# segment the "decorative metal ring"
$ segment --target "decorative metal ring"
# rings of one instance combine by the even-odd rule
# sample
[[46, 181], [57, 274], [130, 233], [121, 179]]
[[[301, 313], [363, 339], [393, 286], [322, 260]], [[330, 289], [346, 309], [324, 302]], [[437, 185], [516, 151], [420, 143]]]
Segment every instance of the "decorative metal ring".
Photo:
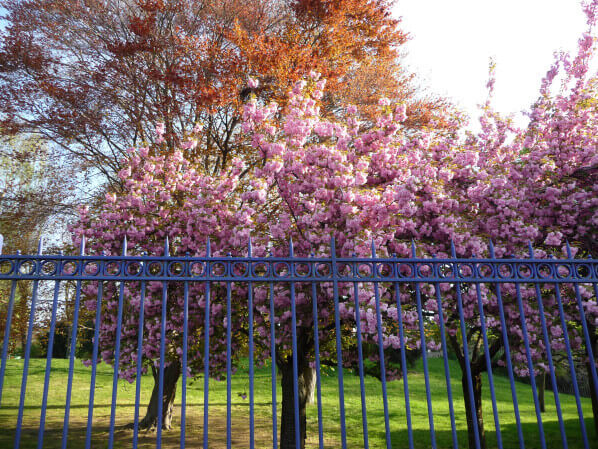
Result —
[[[472, 263], [466, 262], [459, 262], [457, 265], [458, 277], [464, 279], [471, 279], [475, 277], [475, 271], [474, 266]], [[469, 274], [464, 274], [464, 269], [465, 267], [468, 271], [469, 269]]]
[[264, 261], [258, 262], [251, 262], [250, 271], [252, 277], [271, 277], [273, 270], [272, 263]]
[[[512, 263], [507, 263], [503, 262], [498, 264], [496, 273], [499, 278], [504, 279], [509, 278], [513, 278], [515, 275], [515, 271], [514, 267]], [[503, 268], [505, 268], [508, 270], [508, 274], [503, 274], [502, 271]]]
[[167, 267], [167, 274], [176, 277], [186, 276], [186, 264], [184, 261], [177, 260], [168, 262]]
[[575, 276], [580, 279], [582, 279], [591, 278], [592, 274], [591, 264], [578, 264], [580, 265], [575, 265]]
[[[476, 273], [476, 277], [480, 279], [496, 278], [496, 266], [490, 263], [480, 263], [475, 265]], [[489, 273], [485, 273], [488, 269]]]
[[[125, 267], [124, 272], [125, 276], [131, 276], [135, 277], [140, 276], [143, 272], [143, 263], [138, 261], [128, 261], [126, 262], [125, 263]], [[133, 268], [133, 270], [130, 269]]]
[[72, 260], [68, 260], [63, 262], [60, 268], [60, 270], [61, 274], [66, 275], [73, 276], [79, 274], [79, 266], [80, 262]]
[[384, 279], [393, 277], [394, 273], [393, 266], [394, 265], [388, 262], [379, 262], [374, 265], [376, 278], [377, 277]]
[[226, 264], [222, 262], [213, 262], [215, 263], [210, 263], [209, 268], [210, 266], [210, 276], [222, 277], [226, 277], [228, 274], [228, 264]]
[[41, 262], [41, 270], [40, 270], [43, 275], [49, 276], [53, 276], [57, 274], [58, 267], [58, 263], [52, 260], [45, 260]]
[[[562, 263], [560, 263], [556, 266], [555, 273], [557, 278], [562, 279], [568, 279], [572, 278], [573, 271], [572, 270], [571, 265]], [[562, 269], [566, 270], [566, 274], [562, 274], [560, 273]]]
[[298, 263], [293, 263], [292, 267], [293, 273], [292, 271], [293, 276], [302, 277], [308, 277], [311, 275], [312, 269], [312, 265], [311, 263], [303, 262], [296, 262]]
[[291, 275], [291, 271], [290, 264], [286, 262], [279, 261], [277, 262], [272, 263], [272, 275], [276, 277], [280, 277], [283, 278], [288, 277]]
[[[534, 276], [534, 272], [533, 267], [531, 264], [525, 263], [519, 263], [517, 264], [516, 265], [516, 274], [518, 278], [523, 279], [533, 278]], [[522, 269], [526, 270], [530, 273], [526, 276], [523, 272], [522, 274]]]
[[23, 260], [18, 262], [18, 264], [17, 273], [21, 275], [31, 275], [36, 272], [37, 264], [34, 260], [32, 260], [26, 259], [28, 260]]
[[[357, 264], [356, 271], [357, 277], [361, 278], [365, 278], [372, 277], [374, 272], [374, 268], [372, 263], [365, 262], [361, 262]], [[365, 268], [366, 270], [363, 269]]]
[[332, 266], [330, 262], [319, 262], [315, 267], [315, 271], [314, 273], [316, 277], [321, 278], [328, 278], [332, 276]]
[[144, 274], [148, 276], [162, 276], [164, 273], [164, 264], [160, 261], [158, 261], [154, 260], [144, 265]]
[[10, 275], [15, 269], [15, 262], [10, 260], [4, 260], [0, 262], [0, 275]]
[[[554, 278], [554, 265], [545, 263], [542, 263], [537, 266], [537, 270], [538, 276], [539, 277], [543, 279], [550, 279]], [[548, 272], [547, 276], [542, 271], [546, 269]]]
[[452, 278], [456, 277], [455, 272], [454, 265], [451, 263], [445, 262], [443, 262], [438, 264], [437, 268], [438, 276], [442, 278]]
[[239, 261], [241, 262], [234, 262], [232, 265], [231, 270], [231, 274], [233, 277], [237, 277], [242, 278], [248, 277], [249, 273], [249, 262], [245, 262]]
[[205, 277], [206, 271], [206, 267], [205, 262], [192, 262], [189, 267], [189, 269], [188, 273], [190, 276], [197, 277]]
[[337, 272], [339, 276], [339, 277], [350, 278], [355, 277], [355, 264], [347, 262], [337, 262], [336, 265]]
[[[99, 261], [89, 261], [85, 262], [83, 267], [83, 271], [82, 271], [84, 275], [93, 276], [95, 276], [99, 274], [101, 269], [101, 262]], [[94, 268], [91, 271], [90, 268]]]

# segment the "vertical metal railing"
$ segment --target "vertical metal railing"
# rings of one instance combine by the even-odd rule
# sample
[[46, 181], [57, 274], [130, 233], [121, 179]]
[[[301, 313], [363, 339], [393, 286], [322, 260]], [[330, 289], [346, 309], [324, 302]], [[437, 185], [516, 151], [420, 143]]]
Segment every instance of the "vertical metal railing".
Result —
[[[254, 257], [250, 241], [245, 256], [214, 256], [208, 239], [204, 256], [173, 256], [167, 239], [162, 256], [130, 255], [124, 240], [120, 256], [86, 255], [84, 240], [77, 256], [43, 255], [41, 241], [37, 255], [0, 255], [0, 282], [4, 283], [2, 360], [0, 367], [0, 408], [3, 432], [12, 432], [13, 447], [43, 447], [48, 440], [50, 405], [53, 401], [53, 354], [58, 326], [72, 307], [67, 374], [65, 381], [61, 448], [76, 447], [77, 432], [71, 424], [74, 407], [87, 409], [82, 438], [86, 449], [93, 447], [97, 436], [111, 448], [121, 444], [117, 419], [123, 398], [119, 391], [125, 363], [134, 363], [132, 447], [136, 448], [148, 435], [139, 428], [144, 366], [157, 369], [158, 395], [154, 445], [164, 447], [165, 372], [172, 360], [173, 345], [180, 343], [181, 391], [177, 402], [180, 430], [177, 446], [183, 449], [189, 439], [202, 440], [203, 447], [233, 447], [237, 431], [246, 433], [248, 447], [289, 445], [278, 435], [281, 430], [278, 363], [286, 356], [292, 363], [293, 442], [296, 449], [304, 446], [300, 376], [307, 363], [315, 369], [316, 407], [307, 413], [308, 441], [314, 447], [415, 447], [414, 418], [413, 400], [413, 382], [419, 382], [427, 419], [425, 444], [435, 448], [484, 447], [484, 441], [495, 447], [572, 447], [590, 448], [597, 437], [584, 421], [591, 416], [591, 398], [582, 398], [579, 365], [589, 366], [588, 376], [598, 385], [590, 322], [597, 319], [595, 308], [598, 292], [598, 260], [573, 258], [569, 245], [566, 259], [536, 259], [530, 244], [528, 258], [497, 258], [490, 243], [488, 258], [458, 258], [452, 244], [450, 257], [418, 257], [413, 243], [411, 258], [379, 257], [372, 242], [370, 257], [340, 257], [332, 238], [329, 257], [297, 256], [291, 241], [287, 257]], [[96, 304], [88, 319], [94, 324], [89, 376], [86, 380], [90, 395], [84, 405], [73, 392], [81, 386], [77, 355], [84, 304]], [[32, 346], [43, 328], [48, 341], [39, 393], [39, 408], [30, 405]], [[108, 417], [95, 413], [97, 398], [100, 354], [112, 362], [111, 380], [110, 400]], [[246, 413], [233, 408], [234, 368], [240, 358], [248, 361], [249, 404]], [[16, 304], [25, 301], [29, 304], [22, 363], [11, 358]], [[542, 412], [535, 377], [541, 369], [538, 353], [545, 359], [554, 401], [553, 416]], [[483, 404], [491, 403], [493, 419], [485, 421], [488, 432], [480, 433], [475, 385], [485, 372]], [[565, 362], [574, 392], [572, 399], [558, 392], [557, 353]], [[427, 333], [436, 332], [443, 364], [436, 373], [428, 351], [433, 339]], [[113, 348], [102, 343], [104, 321], [109, 313], [114, 321]], [[500, 404], [497, 382], [510, 389], [511, 417]], [[188, 399], [199, 390], [188, 380], [203, 374], [203, 401], [198, 405]], [[474, 424], [469, 430], [455, 418], [461, 407], [468, 407]], [[159, 356], [151, 359], [143, 344], [154, 336], [159, 344]], [[270, 391], [263, 390], [260, 362], [267, 357]], [[421, 368], [410, 368], [408, 357], [419, 346]], [[65, 284], [75, 282], [74, 304], [66, 304]], [[266, 442], [263, 435], [264, 400], [271, 416]], [[209, 424], [221, 420], [226, 423], [222, 436], [210, 431]], [[452, 386], [457, 365], [461, 370], [463, 392]], [[223, 413], [214, 402], [221, 389], [227, 403]], [[21, 298], [18, 288], [22, 283], [31, 285], [30, 298]], [[236, 429], [235, 413], [248, 420], [248, 429]], [[213, 384], [210, 399], [210, 377], [226, 377], [226, 384]], [[354, 391], [349, 389], [351, 368], [359, 378]], [[238, 352], [240, 334], [246, 329], [246, 349]], [[368, 386], [377, 381], [381, 395], [374, 398]], [[550, 440], [547, 425], [553, 426], [561, 441]], [[439, 422], [445, 422], [451, 434], [439, 435]], [[203, 426], [196, 426], [198, 408], [203, 408]], [[522, 430], [532, 420], [537, 429], [531, 434]], [[35, 441], [23, 429], [37, 426]], [[565, 414], [578, 416], [578, 424], [565, 421]], [[361, 425], [357, 434], [352, 427], [356, 415]], [[526, 372], [529, 385], [521, 383], [520, 372]], [[504, 364], [505, 372], [496, 372], [497, 360]], [[438, 381], [447, 387], [439, 399]], [[287, 309], [277, 302], [288, 297]], [[440, 413], [448, 399], [448, 414]], [[39, 420], [27, 412], [32, 406]], [[323, 372], [324, 364], [336, 369]], [[123, 345], [132, 350], [123, 356]], [[150, 309], [156, 321], [147, 319]], [[424, 376], [416, 380], [414, 369]], [[457, 350], [457, 362], [450, 359]]]

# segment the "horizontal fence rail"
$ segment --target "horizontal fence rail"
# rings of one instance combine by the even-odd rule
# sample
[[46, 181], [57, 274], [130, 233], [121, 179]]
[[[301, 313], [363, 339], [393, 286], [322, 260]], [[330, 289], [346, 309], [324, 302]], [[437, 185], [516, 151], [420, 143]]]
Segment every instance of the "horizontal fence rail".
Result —
[[414, 245], [411, 258], [379, 257], [373, 245], [371, 257], [337, 257], [333, 239], [329, 256], [296, 257], [291, 242], [288, 257], [254, 257], [249, 244], [247, 256], [211, 256], [209, 241], [204, 256], [170, 256], [168, 240], [162, 256], [128, 255], [125, 240], [121, 255], [86, 255], [83, 243], [77, 256], [42, 254], [41, 244], [37, 255], [0, 255], [0, 330], [3, 334], [0, 373], [0, 447], [33, 447], [269, 447], [286, 449], [310, 447], [419, 448], [597, 447], [598, 408], [596, 352], [598, 339], [598, 259], [538, 258], [530, 246], [528, 258], [496, 258], [491, 245], [489, 258], [449, 257], [417, 257]]

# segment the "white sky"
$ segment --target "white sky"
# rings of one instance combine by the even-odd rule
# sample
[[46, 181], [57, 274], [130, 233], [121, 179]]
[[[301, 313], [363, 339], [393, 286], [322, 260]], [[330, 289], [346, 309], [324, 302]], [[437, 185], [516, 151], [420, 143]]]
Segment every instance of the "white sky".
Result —
[[477, 129], [477, 106], [485, 100], [489, 59], [493, 57], [496, 63], [495, 109], [503, 113], [517, 113], [526, 108], [537, 98], [540, 82], [553, 60], [553, 52], [557, 50], [575, 51], [577, 39], [586, 29], [585, 18], [579, 0], [396, 0], [395, 15], [403, 17], [401, 28], [411, 34], [412, 39], [406, 46], [408, 54], [405, 61], [421, 82], [430, 91], [450, 98], [471, 117], [470, 127]]

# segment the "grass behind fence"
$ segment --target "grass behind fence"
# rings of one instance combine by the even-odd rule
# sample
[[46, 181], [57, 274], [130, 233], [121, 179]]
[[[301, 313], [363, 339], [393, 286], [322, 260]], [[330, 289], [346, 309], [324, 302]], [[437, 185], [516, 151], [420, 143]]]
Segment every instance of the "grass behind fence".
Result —
[[[68, 373], [68, 360], [53, 359], [44, 448], [59, 448], [63, 424], [66, 386]], [[13, 447], [18, 408], [23, 360], [9, 360], [0, 412], [0, 448]], [[45, 363], [43, 359], [32, 359], [29, 373], [21, 448], [37, 448], [37, 442]], [[84, 448], [91, 370], [76, 360], [70, 420], [69, 448]], [[434, 420], [438, 448], [452, 448], [450, 421], [442, 359], [430, 359]], [[257, 448], [272, 447], [271, 378], [268, 366], [255, 370], [255, 419]], [[430, 447], [430, 438], [424, 379], [421, 361], [409, 373], [410, 398], [415, 446], [422, 449]], [[112, 382], [112, 368], [101, 363], [98, 370], [93, 426], [93, 448], [107, 448]], [[249, 447], [249, 399], [242, 396], [250, 391], [246, 365], [233, 378], [233, 447]], [[336, 373], [331, 371], [322, 376], [322, 400], [325, 447], [340, 448], [338, 388]], [[226, 383], [210, 380], [209, 439], [211, 448], [226, 448]], [[363, 441], [359, 377], [345, 373], [345, 390], [348, 448], [363, 448]], [[373, 378], [366, 378], [367, 412], [370, 448], [385, 448], [383, 408], [380, 382]], [[121, 428], [134, 420], [135, 384], [119, 381], [116, 422], [117, 426], [115, 448], [131, 448], [133, 431]], [[507, 377], [496, 376], [495, 381], [504, 448], [519, 448], [510, 388]], [[203, 380], [188, 385], [186, 447], [201, 447], [203, 431]], [[391, 431], [393, 447], [407, 447], [407, 431], [402, 380], [388, 383]], [[540, 448], [534, 405], [529, 385], [517, 382], [517, 390], [526, 448]], [[451, 361], [451, 379], [460, 447], [467, 447], [465, 412], [461, 390], [461, 373], [455, 361]], [[583, 447], [574, 396], [560, 394], [570, 449]], [[552, 392], [546, 390], [546, 412], [542, 414], [548, 448], [562, 447]], [[488, 446], [497, 447], [489, 390], [484, 382], [484, 414]], [[179, 447], [180, 431], [180, 381], [172, 430], [163, 434], [163, 447]], [[317, 405], [308, 406], [308, 447], [318, 447]], [[598, 448], [598, 439], [593, 431], [591, 401], [585, 397], [582, 402], [591, 446]], [[144, 376], [142, 382], [141, 410], [142, 416], [150, 396], [153, 383], [151, 376]], [[155, 432], [141, 432], [140, 447], [155, 447]], [[278, 411], [280, 415], [281, 392], [278, 384]]]

